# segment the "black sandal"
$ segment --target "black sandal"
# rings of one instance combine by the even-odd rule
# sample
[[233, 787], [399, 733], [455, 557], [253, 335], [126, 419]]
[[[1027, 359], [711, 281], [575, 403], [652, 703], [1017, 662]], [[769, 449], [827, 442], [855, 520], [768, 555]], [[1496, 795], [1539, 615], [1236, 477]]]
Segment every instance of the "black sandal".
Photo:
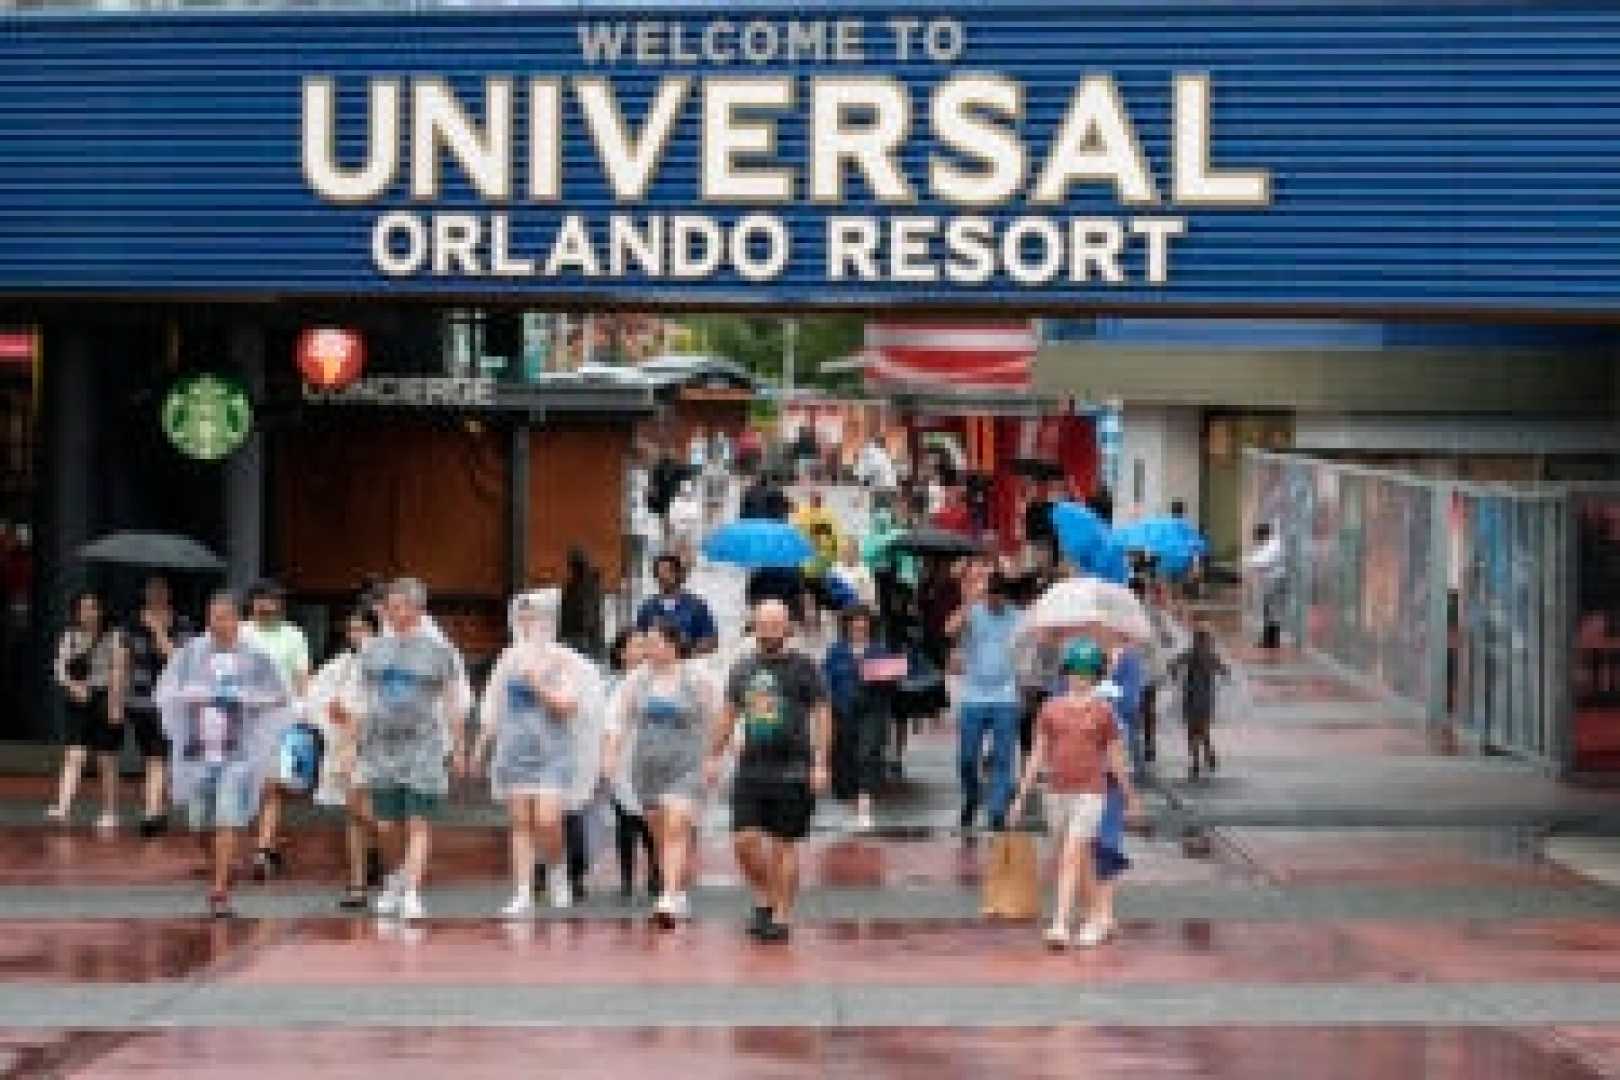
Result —
[[215, 919], [226, 919], [233, 918], [235, 913], [231, 906], [228, 894], [224, 892], [210, 892], [208, 899], [209, 915]]
[[369, 901], [367, 890], [363, 887], [349, 886], [345, 890], [338, 903], [339, 908], [346, 911], [364, 911], [368, 909]]

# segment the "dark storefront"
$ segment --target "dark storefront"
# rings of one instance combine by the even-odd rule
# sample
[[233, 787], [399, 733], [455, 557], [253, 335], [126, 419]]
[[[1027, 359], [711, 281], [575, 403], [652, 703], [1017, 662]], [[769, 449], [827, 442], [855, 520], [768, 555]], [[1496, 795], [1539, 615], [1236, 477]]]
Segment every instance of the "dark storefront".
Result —
[[[1098, 314], [1612, 321], [1620, 302], [1620, 179], [1603, 170], [1620, 130], [1620, 12], [1585, 0], [1293, 4], [1104, 0], [1084, 5], [952, 4], [901, 18], [881, 5], [644, 13], [594, 3], [542, 8], [5, 14], [0, 19], [6, 161], [0, 167], [0, 325], [40, 328], [40, 399], [0, 437], [35, 440], [37, 467], [1, 495], [32, 528], [31, 642], [47, 641], [82, 570], [71, 554], [109, 528], [183, 530], [226, 554], [234, 580], [283, 571], [310, 600], [334, 597], [356, 573], [428, 567], [446, 599], [487, 626], [503, 589], [556, 573], [558, 551], [581, 537], [610, 569], [622, 494], [610, 482], [648, 390], [551, 386], [539, 355], [486, 367], [536, 311], [844, 308], [885, 313]], [[492, 379], [499, 387], [471, 408], [437, 392], [349, 406], [305, 403], [291, 359], [297, 334], [318, 324], [357, 329], [369, 348], [366, 379]], [[221, 461], [196, 461], [176, 452], [155, 417], [180, 376], [208, 371], [239, 380], [255, 412], [252, 438]], [[37, 654], [7, 690], [16, 702], [45, 698]], [[45, 730], [17, 707], [0, 734]]]

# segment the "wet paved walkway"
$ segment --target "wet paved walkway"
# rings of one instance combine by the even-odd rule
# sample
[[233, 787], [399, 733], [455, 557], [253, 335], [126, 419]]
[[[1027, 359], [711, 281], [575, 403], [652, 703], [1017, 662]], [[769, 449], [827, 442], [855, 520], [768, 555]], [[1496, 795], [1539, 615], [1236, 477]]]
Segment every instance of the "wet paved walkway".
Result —
[[[1176, 725], [1167, 723], [1155, 836], [1137, 839], [1120, 898], [1121, 934], [1094, 952], [1049, 955], [1028, 924], [988, 924], [976, 916], [986, 848], [955, 835], [950, 731], [924, 732], [915, 742], [904, 788], [881, 808], [878, 835], [851, 836], [841, 809], [828, 807], [807, 847], [801, 927], [787, 946], [757, 946], [739, 933], [746, 906], [717, 808], [705, 829], [694, 924], [666, 935], [647, 927], [645, 897], [621, 901], [612, 868], [599, 865], [584, 903], [513, 926], [489, 917], [505, 896], [498, 815], [469, 801], [442, 835], [426, 897], [432, 918], [406, 929], [335, 911], [338, 835], [328, 820], [302, 830], [287, 879], [241, 891], [237, 921], [203, 920], [196, 848], [178, 835], [150, 843], [34, 824], [44, 788], [36, 779], [0, 784], [0, 1076], [148, 1077], [593, 1076], [1125, 1077], [1574, 1078], [1620, 1074], [1620, 891], [1550, 856], [1549, 830], [1595, 831], [1615, 821], [1615, 794], [1570, 791], [1510, 762], [1457, 757], [1429, 744], [1419, 729], [1297, 656], [1266, 667], [1245, 662], [1251, 705], [1219, 731], [1224, 771], [1202, 785], [1182, 781]], [[1187, 855], [1181, 833], [1191, 828], [1212, 838], [1208, 856]]]

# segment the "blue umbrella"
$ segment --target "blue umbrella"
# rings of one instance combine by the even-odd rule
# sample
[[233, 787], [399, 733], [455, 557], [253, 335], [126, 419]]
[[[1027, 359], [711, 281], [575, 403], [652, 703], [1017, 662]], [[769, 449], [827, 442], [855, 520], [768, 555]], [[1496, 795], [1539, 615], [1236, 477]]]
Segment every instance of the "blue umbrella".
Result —
[[751, 569], [796, 567], [813, 557], [815, 553], [811, 544], [798, 529], [789, 524], [771, 519], [741, 519], [722, 526], [710, 535], [703, 547], [704, 555], [712, 561], [728, 563]]
[[1077, 566], [1084, 567], [1099, 555], [1108, 544], [1111, 534], [1109, 525], [1088, 507], [1075, 502], [1057, 502], [1052, 507], [1052, 521], [1063, 557]]
[[822, 588], [831, 608], [840, 612], [859, 605], [860, 599], [854, 588], [842, 577], [835, 573], [827, 573], [822, 580]]
[[1160, 571], [1172, 578], [1180, 578], [1190, 571], [1195, 560], [1208, 552], [1208, 543], [1201, 533], [1185, 520], [1173, 517], [1145, 519], [1116, 529], [1113, 538], [1126, 549], [1143, 551], [1155, 557]]
[[1101, 548], [1096, 549], [1084, 559], [1080, 560], [1077, 565], [1085, 573], [1116, 585], [1126, 585], [1130, 577], [1130, 569], [1127, 548], [1119, 543], [1117, 538], [1110, 537]]

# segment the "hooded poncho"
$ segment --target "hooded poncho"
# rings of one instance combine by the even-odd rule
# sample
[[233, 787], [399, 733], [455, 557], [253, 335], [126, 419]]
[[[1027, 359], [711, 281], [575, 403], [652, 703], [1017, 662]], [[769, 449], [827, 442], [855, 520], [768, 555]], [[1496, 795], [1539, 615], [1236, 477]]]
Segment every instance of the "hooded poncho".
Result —
[[[521, 594], [513, 598], [508, 612], [514, 641], [498, 657], [485, 689], [480, 712], [483, 729], [494, 732], [495, 750], [490, 769], [492, 793], [498, 799], [532, 794], [559, 794], [569, 809], [577, 809], [590, 799], [598, 783], [605, 693], [597, 667], [579, 653], [555, 642], [560, 591], [553, 588]], [[556, 716], [542, 703], [535, 689], [535, 679], [575, 701], [575, 709], [567, 716]]]

